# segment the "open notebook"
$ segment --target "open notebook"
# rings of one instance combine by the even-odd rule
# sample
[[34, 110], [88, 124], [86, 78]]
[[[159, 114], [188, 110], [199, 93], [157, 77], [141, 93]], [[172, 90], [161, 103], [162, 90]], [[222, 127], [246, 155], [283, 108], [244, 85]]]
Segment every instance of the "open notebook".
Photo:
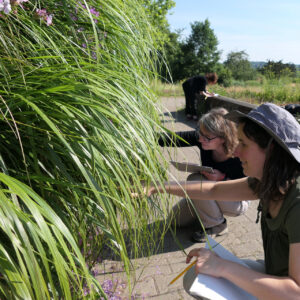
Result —
[[180, 162], [170, 161], [171, 164], [178, 169], [178, 170], [192, 173], [196, 173], [204, 171], [204, 172], [213, 173], [213, 168], [205, 166], [202, 166], [198, 164], [185, 162]]
[[[198, 274], [195, 279], [195, 276], [191, 276], [189, 280], [188, 276], [185, 280], [187, 280], [187, 284], [185, 286], [189, 291], [191, 295], [202, 297], [202, 299], [221, 300], [253, 300], [258, 299], [224, 278], [216, 278], [208, 275]], [[215, 252], [216, 253], [223, 258], [243, 265], [248, 267], [245, 263], [223, 247], [210, 237], [208, 236], [209, 243]], [[206, 244], [205, 248], [209, 248], [207, 244]]]

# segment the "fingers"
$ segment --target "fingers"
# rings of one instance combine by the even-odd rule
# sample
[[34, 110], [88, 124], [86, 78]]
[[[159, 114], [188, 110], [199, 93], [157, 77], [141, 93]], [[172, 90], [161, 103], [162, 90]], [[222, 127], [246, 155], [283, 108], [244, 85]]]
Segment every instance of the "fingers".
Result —
[[150, 187], [143, 187], [143, 190], [140, 192], [131, 192], [131, 196], [134, 198], [137, 198], [145, 196], [149, 197], [151, 196], [151, 192], [149, 188]]
[[195, 248], [191, 250], [188, 254], [186, 258], [186, 263], [189, 263], [194, 256], [198, 257], [200, 254], [201, 248]]
[[206, 177], [210, 174], [212, 173], [210, 173], [205, 171], [201, 171], [201, 175], [202, 174]]
[[195, 271], [198, 275], [198, 273], [206, 274], [217, 277], [221, 276], [220, 275], [220, 268], [227, 262], [222, 259], [216, 254], [210, 250], [205, 248], [195, 248], [189, 252], [186, 259], [186, 263], [190, 262], [194, 256], [196, 257], [195, 270]]
[[203, 172], [205, 171], [201, 172], [206, 178], [206, 179], [211, 180], [215, 180], [216, 176], [216, 174], [215, 173]]
[[143, 197], [144, 196], [149, 197], [154, 194], [158, 192], [156, 188], [153, 186], [145, 186], [144, 188], [143, 186], [143, 191], [139, 193], [140, 192], [132, 192], [131, 195], [133, 198]]
[[214, 169], [214, 173], [203, 172], [203, 171], [201, 172], [207, 179], [215, 181], [220, 181], [224, 179], [226, 175], [218, 170]]
[[149, 188], [148, 186], [145, 192], [147, 196], [148, 197], [149, 197], [154, 194], [158, 192], [157, 191], [155, 187], [154, 186], [150, 186]]

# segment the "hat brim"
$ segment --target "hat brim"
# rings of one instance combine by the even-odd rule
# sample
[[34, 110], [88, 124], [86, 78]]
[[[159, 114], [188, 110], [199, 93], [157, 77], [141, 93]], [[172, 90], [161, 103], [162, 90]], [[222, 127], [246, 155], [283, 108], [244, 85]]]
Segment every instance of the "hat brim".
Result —
[[300, 163], [300, 150], [299, 148], [293, 149], [288, 147], [275, 133], [262, 123], [248, 115], [239, 111], [235, 110], [230, 112], [223, 117], [239, 124], [240, 118], [246, 118], [252, 121], [261, 127], [268, 133], [269, 133], [272, 138], [285, 150], [295, 158], [298, 163]]

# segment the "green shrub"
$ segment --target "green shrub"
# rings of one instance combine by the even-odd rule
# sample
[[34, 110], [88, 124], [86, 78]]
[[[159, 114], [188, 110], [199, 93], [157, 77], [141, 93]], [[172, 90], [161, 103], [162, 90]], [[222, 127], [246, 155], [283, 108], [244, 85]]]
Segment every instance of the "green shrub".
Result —
[[[66, 0], [61, 2], [53, 1], [30, 1], [15, 5], [8, 14], [1, 12], [0, 23], [0, 55], [1, 161], [2, 177], [0, 211], [2, 236], [8, 243], [1, 243], [2, 259], [0, 263], [0, 298], [15, 299], [76, 299], [97, 297], [99, 286], [88, 272], [96, 262], [105, 258], [105, 249], [110, 249], [124, 262], [125, 270], [129, 275], [130, 257], [155, 251], [159, 243], [151, 243], [158, 231], [146, 231], [148, 223], [162, 217], [166, 210], [167, 205], [163, 198], [157, 203], [144, 197], [133, 199], [130, 192], [142, 190], [141, 180], [160, 182], [164, 176], [160, 149], [156, 144], [155, 130], [162, 130], [154, 97], [149, 84], [155, 77], [156, 54], [154, 35], [142, 5], [136, 0], [79, 1]], [[125, 241], [125, 237], [130, 242], [131, 248]], [[88, 288], [91, 294], [85, 296]]]

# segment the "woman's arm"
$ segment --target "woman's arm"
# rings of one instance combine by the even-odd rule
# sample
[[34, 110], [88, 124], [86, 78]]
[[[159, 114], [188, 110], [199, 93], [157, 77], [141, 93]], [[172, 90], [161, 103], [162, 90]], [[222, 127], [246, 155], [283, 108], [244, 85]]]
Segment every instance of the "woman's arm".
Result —
[[147, 194], [149, 196], [156, 193], [161, 193], [166, 192], [166, 193], [183, 197], [187, 195], [194, 200], [207, 200], [230, 201], [242, 201], [246, 199], [251, 200], [255, 200], [258, 198], [249, 187], [248, 184], [248, 178], [240, 178], [242, 179], [231, 180], [220, 182], [187, 181], [181, 182], [167, 182], [162, 186], [151, 186], [148, 190]]
[[201, 91], [200, 94], [206, 97], [211, 97], [215, 96], [215, 94], [211, 92], [205, 91]]
[[187, 263], [189, 263], [193, 256], [197, 256], [196, 270], [198, 273], [202, 273], [217, 277], [225, 278], [253, 295], [259, 299], [286, 300], [291, 299], [300, 299], [300, 243], [290, 245], [289, 272], [289, 277], [281, 277], [268, 275], [254, 271], [241, 265], [221, 258], [207, 249], [194, 249], [188, 254]]

